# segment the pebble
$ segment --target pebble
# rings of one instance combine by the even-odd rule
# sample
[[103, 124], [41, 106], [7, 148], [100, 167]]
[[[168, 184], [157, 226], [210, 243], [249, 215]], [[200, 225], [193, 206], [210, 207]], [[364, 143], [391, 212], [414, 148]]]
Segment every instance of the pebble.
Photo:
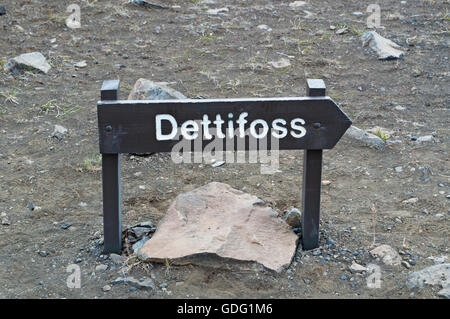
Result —
[[225, 164], [225, 162], [223, 161], [218, 161], [214, 163], [211, 165], [211, 166], [215, 168], [218, 167], [219, 167]]
[[108, 267], [109, 266], [105, 265], [101, 264], [101, 265], [96, 266], [95, 271], [98, 272], [106, 271]]
[[64, 230], [69, 228], [70, 226], [71, 228], [71, 224], [69, 223], [64, 223], [59, 226], [63, 229], [64, 229]]
[[313, 256], [317, 256], [321, 254], [321, 251], [319, 250], [315, 250], [312, 254]]
[[111, 290], [111, 286], [110, 285], [106, 285], [101, 289], [105, 292], [110, 291]]
[[402, 201], [402, 203], [407, 204], [413, 204], [418, 202], [418, 198], [414, 197], [415, 198], [412, 198]]
[[59, 140], [63, 139], [65, 135], [68, 131], [68, 129], [60, 125], [55, 125], [54, 130], [52, 134], [52, 137], [57, 138]]
[[162, 282], [159, 286], [161, 289], [169, 287], [168, 286], [168, 285], [165, 281], [163, 284]]
[[46, 251], [39, 251], [39, 255], [42, 257], [47, 257], [48, 255]]
[[433, 137], [432, 135], [425, 135], [427, 136], [422, 136], [418, 138], [417, 139], [418, 142], [428, 142], [432, 141]]
[[125, 258], [124, 257], [117, 254], [111, 253], [113, 254], [109, 254], [111, 255], [109, 256], [111, 260], [114, 264], [118, 264], [119, 265], [124, 263], [125, 262]]
[[285, 215], [284, 219], [288, 225], [292, 226], [290, 227], [298, 228], [301, 226], [301, 222], [302, 216], [300, 211], [296, 208], [293, 208], [291, 209], [285, 213]]

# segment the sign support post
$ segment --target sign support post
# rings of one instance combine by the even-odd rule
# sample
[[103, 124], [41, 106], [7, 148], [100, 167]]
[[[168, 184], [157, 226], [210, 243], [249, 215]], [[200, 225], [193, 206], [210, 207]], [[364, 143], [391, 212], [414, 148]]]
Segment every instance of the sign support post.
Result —
[[[117, 153], [110, 154], [102, 153], [102, 178], [103, 200], [104, 238], [104, 253], [120, 253], [122, 248], [121, 213], [121, 185], [120, 162], [120, 155]], [[110, 81], [104, 81], [101, 91], [101, 101], [119, 101], [119, 80], [112, 80]], [[104, 127], [99, 127], [100, 130], [105, 130], [106, 134], [113, 130], [109, 125]]]
[[[319, 234], [320, 212], [321, 181], [322, 163], [322, 158], [323, 150], [315, 150], [305, 149], [304, 154], [302, 200], [302, 237], [303, 249], [308, 250], [316, 248], [319, 246]], [[308, 97], [316, 97], [325, 96], [326, 89], [325, 84], [322, 79], [307, 79], [307, 85], [306, 92]], [[320, 129], [321, 123], [314, 123], [313, 125], [314, 129]]]

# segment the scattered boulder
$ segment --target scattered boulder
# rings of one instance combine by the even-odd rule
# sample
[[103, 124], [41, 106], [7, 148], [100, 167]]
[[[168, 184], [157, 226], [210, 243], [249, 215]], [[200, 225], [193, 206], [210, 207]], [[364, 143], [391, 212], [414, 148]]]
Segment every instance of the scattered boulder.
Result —
[[306, 1], [293, 1], [295, 2], [291, 2], [289, 5], [289, 7], [294, 8], [296, 8], [306, 5]]
[[156, 229], [151, 221], [145, 221], [147, 222], [142, 222], [130, 227], [131, 226], [124, 226], [122, 230], [122, 238], [124, 242], [127, 239], [128, 244], [133, 245], [145, 238], [150, 238], [155, 231]]
[[437, 265], [438, 264], [442, 264], [446, 262], [444, 261], [446, 261], [448, 257], [444, 255], [443, 255], [439, 257], [432, 257], [434, 256], [427, 257], [427, 259], [433, 261], [433, 263]]
[[145, 288], [156, 289], [156, 287], [152, 279], [148, 278], [143, 278], [142, 280], [138, 280], [131, 276], [127, 276], [129, 277], [119, 277], [111, 282], [110, 284], [113, 285], [121, 285], [119, 284], [131, 285], [138, 288]]
[[289, 67], [291, 64], [288, 58], [282, 58], [278, 61], [270, 61], [268, 64], [273, 67], [277, 69], [286, 68], [284, 67]]
[[166, 83], [158, 82], [154, 82], [150, 80], [141, 78], [137, 80], [133, 88], [128, 97], [128, 100], [159, 100], [182, 99], [186, 99], [186, 96], [179, 92], [167, 86]]
[[208, 9], [207, 12], [208, 14], [213, 15], [218, 15], [220, 13], [225, 13], [229, 11], [229, 9], [225, 7], [224, 8], [212, 9]]
[[126, 259], [126, 258], [120, 255], [112, 253], [113, 254], [109, 254], [111, 255], [109, 256], [112, 262], [117, 265], [121, 265], [125, 263]]
[[405, 200], [402, 201], [403, 204], [413, 204], [417, 203], [419, 199], [417, 197], [413, 197], [415, 198], [412, 198]]
[[450, 299], [450, 288], [445, 288], [441, 290], [437, 293], [438, 295], [438, 296], [448, 299]]
[[360, 141], [369, 146], [377, 149], [381, 149], [385, 147], [385, 142], [379, 137], [373, 134], [367, 132], [356, 127], [352, 125], [346, 132], [344, 136]]
[[103, 264], [96, 266], [95, 269], [96, 272], [103, 272], [107, 270], [108, 266]]
[[52, 132], [52, 137], [56, 138], [60, 140], [63, 139], [63, 138], [68, 131], [68, 129], [60, 125], [55, 125], [53, 133]]
[[[151, 239], [147, 241], [139, 251], [138, 257], [145, 261], [164, 262], [168, 259], [174, 264], [182, 264], [210, 262], [207, 266], [218, 267], [229, 267], [228, 262], [256, 262], [268, 268], [279, 272], [291, 262], [296, 250], [297, 237], [286, 223], [270, 207], [261, 204], [261, 200], [254, 196], [232, 188], [226, 184], [213, 182], [189, 192], [178, 195], [161, 221], [156, 232]], [[227, 262], [222, 258], [228, 258]], [[200, 256], [205, 258], [195, 258]]]
[[87, 66], [87, 62], [84, 60], [79, 62], [78, 62], [73, 65], [77, 68], [85, 68]]
[[420, 142], [431, 142], [433, 140], [433, 136], [431, 135], [427, 135], [425, 136], [421, 136], [417, 138], [417, 141]]
[[425, 287], [425, 285], [434, 286], [439, 286], [444, 288], [438, 292], [438, 295], [449, 299], [450, 285], [450, 264], [446, 264], [440, 264], [431, 266], [421, 270], [410, 273], [407, 278], [406, 284], [409, 289], [421, 289]]
[[367, 271], [367, 268], [361, 265], [354, 262], [353, 262], [351, 266], [349, 267], [351, 272], [354, 273], [361, 273]]
[[401, 49], [401, 47], [392, 41], [381, 36], [375, 31], [366, 32], [362, 37], [363, 46], [368, 46], [377, 53], [380, 60], [387, 60], [398, 59], [404, 56], [404, 52]]
[[381, 245], [370, 251], [370, 253], [373, 257], [377, 257], [381, 258], [383, 263], [387, 265], [400, 265], [402, 260], [400, 256], [396, 250], [390, 246], [383, 244], [385, 245]]
[[300, 211], [298, 209], [294, 208], [291, 209], [285, 213], [284, 219], [288, 225], [289, 225], [294, 228], [300, 228], [301, 224], [302, 215]]
[[4, 71], [9, 72], [18, 73], [25, 69], [38, 70], [46, 74], [47, 74], [51, 67], [47, 62], [43, 54], [39, 52], [34, 52], [30, 53], [24, 54], [11, 59], [4, 65]]

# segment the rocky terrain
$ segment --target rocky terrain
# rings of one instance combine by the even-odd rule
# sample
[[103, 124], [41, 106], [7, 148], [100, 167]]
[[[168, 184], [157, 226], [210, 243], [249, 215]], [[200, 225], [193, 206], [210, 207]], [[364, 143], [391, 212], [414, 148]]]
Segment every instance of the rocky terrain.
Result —
[[[449, 63], [448, 1], [429, 0], [379, 1], [382, 17], [374, 35], [367, 25], [369, 1], [172, 0], [155, 2], [166, 8], [146, 7], [122, 1], [75, 1], [1, 0], [0, 13], [0, 298], [427, 298], [449, 297], [449, 133]], [[262, 199], [282, 216], [295, 208], [301, 211], [302, 151], [281, 151], [279, 170], [273, 174], [261, 174], [261, 165], [220, 163], [174, 164], [169, 154], [122, 155], [123, 216], [125, 248], [121, 255], [104, 255], [101, 185], [101, 159], [98, 149], [97, 108], [102, 80], [121, 79], [121, 97], [125, 99], [139, 78], [162, 82], [189, 98], [304, 96], [306, 78], [323, 78], [328, 94], [352, 120], [354, 125], [334, 149], [324, 151], [320, 249], [303, 251], [300, 244], [289, 268], [279, 273], [266, 269], [236, 270], [194, 265], [174, 265], [170, 263], [144, 263], [137, 259], [131, 246], [144, 236], [150, 237], [176, 196], [212, 182], [221, 182]], [[77, 20], [65, 21], [72, 13], [66, 9], [72, 4], [80, 5], [80, 28], [73, 28]], [[80, 273], [79, 289], [73, 278], [78, 269]]]

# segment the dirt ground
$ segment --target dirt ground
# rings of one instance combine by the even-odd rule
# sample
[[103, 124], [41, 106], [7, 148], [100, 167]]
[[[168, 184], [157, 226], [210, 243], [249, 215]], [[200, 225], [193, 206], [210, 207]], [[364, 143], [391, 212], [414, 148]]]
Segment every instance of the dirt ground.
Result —
[[[405, 285], [407, 274], [434, 264], [428, 257], [448, 255], [449, 209], [449, 68], [448, 1], [419, 0], [381, 1], [381, 27], [377, 32], [401, 45], [407, 52], [402, 60], [381, 61], [367, 48], [362, 47], [360, 36], [366, 31], [367, 7], [374, 1], [311, 1], [299, 8], [290, 7], [288, 1], [243, 0], [211, 1], [159, 1], [172, 9], [148, 9], [118, 1], [72, 1], [2, 0], [8, 13], [0, 17], [0, 60], [2, 65], [11, 58], [24, 53], [38, 51], [44, 54], [52, 67], [48, 74], [27, 71], [18, 76], [0, 71], [0, 210], [9, 225], [0, 225], [0, 298], [379, 298], [437, 298], [437, 287], [412, 292]], [[108, 79], [121, 79], [121, 96], [125, 99], [138, 77], [162, 81], [191, 98], [304, 96], [306, 78], [324, 78], [328, 93], [360, 129], [381, 127], [389, 134], [386, 148], [378, 150], [344, 137], [333, 150], [324, 151], [323, 179], [332, 182], [322, 189], [321, 250], [305, 252], [299, 249], [289, 270], [277, 274], [269, 271], [239, 272], [196, 266], [136, 265], [127, 271], [136, 278], [152, 276], [158, 288], [132, 290], [128, 285], [118, 285], [105, 292], [101, 289], [126, 271], [112, 265], [96, 244], [103, 231], [100, 165], [98, 147], [96, 106], [102, 81]], [[123, 224], [150, 220], [157, 224], [176, 195], [212, 181], [219, 181], [258, 196], [280, 211], [290, 207], [301, 207], [302, 151], [282, 151], [279, 173], [262, 176], [259, 164], [227, 164], [215, 168], [208, 164], [174, 164], [167, 153], [143, 157], [122, 155]], [[368, 255], [373, 243], [393, 246], [411, 267], [386, 265]], [[381, 267], [381, 288], [367, 288], [367, 274], [351, 274], [348, 268], [353, 260], [363, 265], [375, 264]], [[71, 2], [81, 6], [81, 29], [71, 29], [65, 26], [66, 8]], [[81, 288], [69, 289], [66, 284], [68, 266], [75, 263], [81, 268]], [[55, 124], [65, 126], [69, 130], [62, 139], [52, 137]], [[281, 69], [272, 68], [268, 62], [288, 58], [291, 66]], [[229, 11], [214, 15], [208, 14], [206, 10], [227, 7]], [[94, 272], [100, 263], [110, 266], [106, 272]], [[418, 142], [414, 138], [433, 135], [430, 142]], [[74, 64], [84, 60], [88, 65], [77, 69]], [[348, 27], [348, 33], [335, 34], [342, 27]], [[402, 203], [409, 198], [419, 198], [415, 203]], [[272, 31], [261, 29], [259, 25], [267, 25]], [[66, 230], [61, 224], [72, 224]]]

